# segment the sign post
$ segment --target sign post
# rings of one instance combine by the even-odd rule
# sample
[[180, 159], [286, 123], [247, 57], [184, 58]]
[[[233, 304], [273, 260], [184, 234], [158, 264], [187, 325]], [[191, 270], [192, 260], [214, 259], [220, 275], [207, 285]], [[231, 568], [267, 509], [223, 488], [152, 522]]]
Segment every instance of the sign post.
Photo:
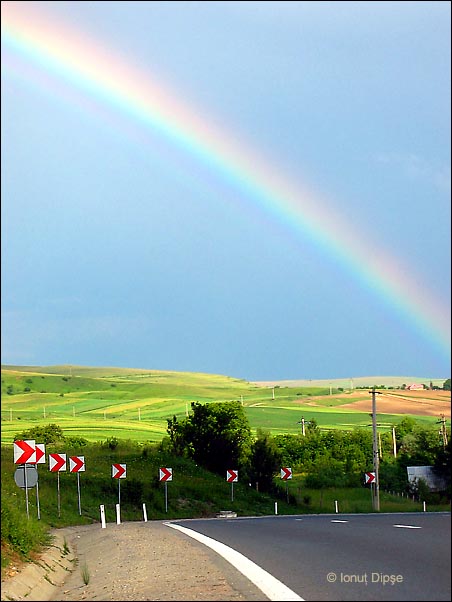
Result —
[[59, 473], [62, 471], [66, 471], [66, 467], [67, 463], [66, 458], [66, 454], [52, 453], [54, 454], [49, 454], [49, 470], [52, 472], [57, 472], [57, 489], [58, 511], [58, 516], [61, 517], [60, 487], [60, 480]]
[[233, 503], [234, 499], [233, 488], [233, 483], [238, 481], [238, 470], [227, 470], [227, 473], [226, 480], [231, 483], [231, 500]]
[[36, 445], [35, 440], [19, 440], [14, 442], [14, 464], [25, 464], [24, 476], [25, 482], [26, 507], [27, 519], [29, 519], [29, 504], [28, 495], [27, 472], [27, 463], [34, 464], [36, 463]]
[[288, 482], [289, 479], [292, 479], [292, 469], [287, 467], [282, 467], [280, 472], [281, 478], [281, 479], [286, 481], [286, 495], [287, 503], [289, 503]]
[[[36, 469], [38, 469], [38, 464], [46, 462], [45, 453], [45, 444], [36, 443]], [[41, 518], [40, 513], [39, 490], [39, 483], [37, 480], [36, 487], [37, 512], [38, 521]]]
[[29, 520], [28, 493], [28, 489], [37, 486], [38, 478], [37, 468], [30, 464], [21, 464], [16, 470], [14, 475], [14, 479], [17, 485], [21, 488], [25, 489], [26, 497], [26, 503], [27, 517]]
[[81, 503], [80, 480], [80, 472], [85, 470], [85, 461], [84, 456], [69, 457], [69, 472], [77, 474], [77, 483], [78, 499], [78, 503], [79, 515], [81, 516], [82, 512], [81, 511]]
[[371, 494], [372, 505], [374, 505], [374, 491], [376, 475], [375, 472], [368, 472], [366, 473], [365, 474], [365, 484], [370, 484], [370, 488]]
[[165, 510], [167, 513], [168, 509], [168, 501], [167, 486], [167, 482], [172, 480], [172, 468], [165, 468], [161, 467], [163, 468], [159, 468], [159, 480], [164, 482], [165, 488]]
[[125, 478], [126, 478], [126, 464], [113, 464], [112, 467], [112, 478], [114, 478], [118, 479], [118, 505], [120, 505], [120, 479]]
[[377, 436], [377, 426], [376, 417], [377, 413], [376, 408], [376, 396], [379, 392], [375, 391], [375, 387], [374, 386], [371, 392], [372, 398], [372, 417], [373, 439], [373, 470], [375, 474], [375, 480], [373, 483], [373, 487], [374, 487], [372, 500], [373, 504], [373, 509], [380, 512], [379, 485], [379, 458]]

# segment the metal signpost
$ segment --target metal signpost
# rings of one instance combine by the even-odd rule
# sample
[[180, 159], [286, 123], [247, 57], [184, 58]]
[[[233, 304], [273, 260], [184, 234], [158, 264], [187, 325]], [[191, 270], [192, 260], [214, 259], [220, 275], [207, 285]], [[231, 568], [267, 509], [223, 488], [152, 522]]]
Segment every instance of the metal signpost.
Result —
[[234, 498], [233, 489], [233, 484], [238, 481], [238, 470], [227, 470], [227, 473], [226, 480], [231, 483], [231, 500], [233, 503]]
[[281, 479], [286, 481], [286, 495], [287, 503], [289, 503], [288, 482], [289, 479], [292, 479], [292, 469], [287, 467], [282, 467], [280, 473]]
[[14, 475], [14, 479], [16, 483], [20, 488], [25, 489], [26, 495], [27, 518], [29, 518], [28, 501], [28, 489], [32, 488], [37, 486], [38, 479], [38, 475], [36, 467], [31, 465], [23, 464], [17, 468]]
[[375, 477], [375, 472], [369, 472], [365, 473], [365, 484], [370, 484], [371, 496], [372, 502], [373, 504], [374, 497]]
[[[38, 469], [38, 464], [46, 463], [45, 452], [45, 444], [36, 443], [35, 448], [36, 446], [36, 469]], [[38, 521], [41, 518], [40, 513], [39, 489], [39, 483], [37, 480], [36, 487], [37, 512]]]
[[62, 471], [66, 471], [67, 462], [66, 461], [66, 454], [54, 453], [49, 454], [49, 470], [52, 472], [57, 472], [57, 492], [58, 512], [58, 516], [61, 517], [61, 509], [60, 486], [60, 480], [59, 473]]
[[78, 505], [79, 515], [81, 516], [82, 512], [81, 511], [81, 504], [80, 481], [80, 472], [85, 470], [85, 461], [84, 456], [75, 456], [69, 458], [69, 472], [77, 474], [77, 481], [78, 501]]
[[113, 464], [112, 467], [112, 478], [114, 478], [118, 479], [118, 505], [120, 505], [120, 479], [125, 478], [126, 478], [126, 464]]
[[167, 486], [167, 482], [172, 480], [172, 468], [167, 468], [161, 467], [163, 468], [159, 468], [159, 480], [164, 482], [165, 486], [165, 510], [167, 513], [168, 509], [168, 501]]
[[26, 507], [27, 519], [29, 519], [29, 509], [28, 490], [29, 486], [27, 481], [28, 477], [27, 463], [34, 464], [36, 463], [36, 445], [35, 440], [19, 440], [14, 442], [14, 464], [25, 464], [24, 475], [24, 486], [26, 498]]

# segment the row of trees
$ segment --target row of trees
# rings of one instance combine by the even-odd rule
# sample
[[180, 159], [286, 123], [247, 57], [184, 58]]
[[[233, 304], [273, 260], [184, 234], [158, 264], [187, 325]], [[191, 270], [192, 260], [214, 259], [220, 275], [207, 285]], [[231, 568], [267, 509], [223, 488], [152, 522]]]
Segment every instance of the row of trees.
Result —
[[[428, 386], [426, 383], [422, 383], [424, 390], [440, 390], [451, 391], [451, 380], [450, 378], [443, 382], [442, 389], [440, 386], [434, 385], [431, 380]], [[380, 385], [376, 385], [375, 389], [395, 389], [406, 390], [408, 385], [403, 383], [401, 386], [389, 386], [382, 384]], [[369, 386], [357, 386], [356, 389], [369, 389]], [[338, 388], [338, 390], [343, 390], [342, 388]]]
[[[257, 437], [253, 436], [241, 402], [227, 402], [204, 404], [193, 402], [191, 415], [181, 420], [174, 417], [168, 421], [168, 434], [172, 451], [177, 455], [190, 457], [198, 464], [220, 475], [224, 475], [228, 469], [239, 469], [241, 477], [263, 491], [272, 491], [275, 486], [275, 478], [282, 466], [289, 466], [296, 472], [304, 473], [306, 487], [362, 486], [364, 473], [373, 470], [373, 446], [372, 433], [358, 428], [351, 431], [333, 430], [321, 431], [313, 418], [307, 425], [304, 435], [283, 435], [273, 436], [262, 430], [258, 430]], [[412, 417], [406, 417], [394, 427], [396, 440], [396, 456], [394, 456], [394, 444], [392, 431], [379, 435], [380, 467], [380, 488], [400, 492], [409, 490], [406, 467], [412, 465], [431, 465], [445, 481], [450, 495], [450, 436], [448, 445], [439, 435], [437, 429], [420, 426]]]
[[[191, 403], [192, 411], [188, 417], [180, 420], [175, 416], [167, 421], [167, 436], [161, 445], [175, 455], [190, 458], [202, 467], [223, 477], [229, 469], [238, 469], [241, 481], [247, 482], [264, 492], [275, 492], [275, 479], [282, 466], [291, 467], [294, 472], [303, 474], [308, 488], [362, 486], [364, 473], [373, 470], [373, 440], [371, 431], [358, 428], [350, 431], [338, 430], [320, 430], [314, 419], [306, 421], [305, 434], [272, 436], [264, 430], [258, 430], [256, 438], [252, 432], [241, 402], [232, 402]], [[379, 475], [380, 489], [401, 492], [411, 492], [407, 477], [407, 466], [433, 466], [437, 475], [443, 479], [449, 499], [451, 490], [451, 452], [450, 433], [438, 431], [438, 427], [424, 427], [411, 417], [406, 417], [394, 427], [396, 450], [395, 456], [392, 429], [379, 435], [379, 450], [380, 454]], [[55, 424], [35, 428], [15, 438], [34, 438], [47, 444], [63, 441], [74, 446], [83, 446], [88, 442], [79, 437], [64, 437], [61, 427]], [[113, 450], [117, 446], [118, 440], [113, 436], [103, 444]]]

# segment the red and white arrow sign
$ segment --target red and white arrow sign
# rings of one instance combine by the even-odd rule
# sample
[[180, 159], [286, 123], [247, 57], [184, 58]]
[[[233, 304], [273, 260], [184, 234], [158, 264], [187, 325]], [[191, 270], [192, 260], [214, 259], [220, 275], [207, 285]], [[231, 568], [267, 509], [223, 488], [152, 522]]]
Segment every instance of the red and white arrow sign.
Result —
[[49, 471], [55, 472], [66, 471], [66, 465], [67, 463], [66, 458], [66, 454], [52, 453], [54, 454], [49, 454]]
[[113, 464], [112, 467], [112, 477], [115, 478], [126, 478], [126, 464]]
[[35, 440], [19, 440], [14, 442], [14, 464], [32, 463], [36, 463], [36, 447]]
[[368, 472], [366, 473], [365, 474], [365, 484], [372, 483], [375, 481], [376, 477], [375, 472]]
[[162, 481], [171, 481], [172, 479], [172, 468], [165, 468], [161, 467], [163, 468], [159, 468], [159, 480]]
[[287, 467], [282, 467], [280, 472], [281, 476], [281, 479], [284, 480], [292, 479], [292, 469]]
[[69, 457], [69, 472], [74, 473], [80, 472], [81, 471], [85, 471], [85, 461], [84, 456], [78, 456], [73, 457]]
[[45, 444], [36, 443], [36, 463], [45, 463], [46, 459], [45, 458]]
[[226, 476], [227, 482], [234, 482], [238, 481], [238, 470], [227, 470], [227, 478]]

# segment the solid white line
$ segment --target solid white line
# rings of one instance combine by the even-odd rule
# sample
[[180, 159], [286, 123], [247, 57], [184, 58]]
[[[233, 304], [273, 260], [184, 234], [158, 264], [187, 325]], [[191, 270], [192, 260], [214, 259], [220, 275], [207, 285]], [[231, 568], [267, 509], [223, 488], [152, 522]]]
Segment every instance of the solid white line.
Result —
[[396, 524], [392, 526], [399, 528], [416, 529], [420, 529], [423, 527], [418, 526], [404, 525], [398, 524]]
[[164, 523], [169, 526], [182, 532], [209, 547], [224, 558], [253, 583], [271, 600], [276, 602], [305, 601], [303, 599], [277, 579], [240, 553], [222, 543], [188, 528], [176, 524], [168, 523]]

